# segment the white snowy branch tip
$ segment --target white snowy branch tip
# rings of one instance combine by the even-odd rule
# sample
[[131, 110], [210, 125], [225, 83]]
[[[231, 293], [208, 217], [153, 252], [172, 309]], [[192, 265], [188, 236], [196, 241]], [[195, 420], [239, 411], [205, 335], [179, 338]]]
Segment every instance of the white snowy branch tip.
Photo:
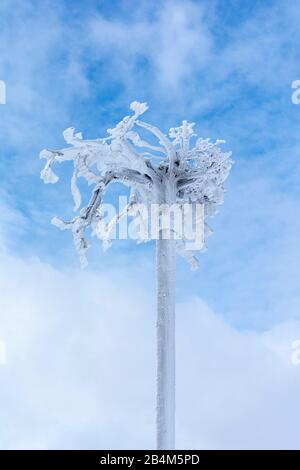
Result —
[[[130, 201], [125, 211], [141, 223], [144, 215], [133, 209], [141, 205], [148, 206], [152, 204], [203, 205], [205, 218], [216, 214], [217, 206], [223, 202], [224, 190], [223, 184], [229, 174], [232, 164], [231, 153], [222, 151], [220, 147], [224, 141], [211, 142], [210, 139], [196, 138], [193, 128], [195, 124], [183, 121], [181, 126], [170, 129], [168, 136], [154, 126], [138, 119], [148, 108], [147, 104], [135, 101], [129, 105], [134, 114], [125, 117], [113, 128], [108, 130], [108, 137], [91, 140], [84, 140], [82, 134], [77, 132], [72, 127], [65, 130], [63, 135], [68, 147], [60, 150], [43, 150], [39, 156], [47, 160], [41, 176], [45, 183], [56, 183], [59, 179], [53, 170], [54, 163], [73, 161], [73, 174], [71, 180], [71, 189], [76, 211], [82, 206], [81, 193], [76, 183], [80, 177], [93, 187], [89, 201], [71, 221], [67, 222], [55, 217], [52, 222], [61, 229], [70, 229], [73, 234], [75, 246], [78, 251], [83, 266], [87, 264], [86, 253], [89, 245], [86, 239], [86, 230], [90, 229], [103, 241], [105, 249], [110, 245], [109, 234], [113, 226], [120, 221], [121, 213], [107, 224], [107, 231], [103, 230], [103, 212], [101, 208], [103, 197], [109, 184], [121, 183], [130, 188]], [[177, 251], [190, 262], [194, 269], [197, 264], [197, 260], [193, 252], [187, 249], [186, 239], [182, 238], [177, 244]], [[212, 230], [205, 223], [207, 236]], [[141, 136], [141, 132], [150, 136], [148, 140]], [[194, 139], [194, 146], [190, 145]], [[100, 223], [102, 228], [98, 230]]]

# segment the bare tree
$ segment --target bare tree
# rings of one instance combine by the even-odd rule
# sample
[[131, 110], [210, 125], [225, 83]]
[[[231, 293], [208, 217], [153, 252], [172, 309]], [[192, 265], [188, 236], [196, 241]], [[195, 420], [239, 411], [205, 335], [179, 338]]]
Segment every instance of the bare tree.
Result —
[[[213, 143], [208, 139], [196, 138], [193, 129], [194, 124], [184, 121], [180, 127], [170, 129], [168, 136], [156, 127], [140, 120], [140, 116], [148, 109], [146, 103], [133, 102], [130, 106], [133, 114], [124, 118], [115, 128], [108, 130], [108, 137], [94, 140], [83, 140], [81, 133], [75, 133], [74, 128], [67, 129], [63, 135], [69, 147], [57, 151], [43, 150], [40, 156], [47, 161], [41, 176], [45, 183], [55, 183], [59, 180], [52, 170], [53, 164], [71, 160], [74, 166], [71, 188], [77, 211], [81, 205], [81, 195], [77, 185], [77, 178], [82, 177], [93, 187], [90, 201], [73, 220], [66, 222], [55, 217], [52, 222], [61, 229], [70, 229], [73, 234], [75, 246], [79, 254], [82, 265], [86, 265], [86, 252], [89, 246], [86, 237], [86, 230], [91, 229], [103, 242], [106, 249], [111, 243], [111, 235], [114, 228], [125, 214], [131, 216], [140, 224], [147, 223], [144, 209], [158, 204], [160, 218], [166, 208], [175, 204], [183, 214], [185, 207], [201, 206], [205, 219], [215, 213], [218, 205], [223, 202], [224, 189], [223, 184], [229, 173], [231, 166], [230, 153], [221, 152], [220, 145], [224, 140]], [[157, 405], [156, 416], [158, 449], [173, 449], [175, 445], [175, 289], [176, 251], [190, 263], [193, 269], [197, 268], [198, 262], [184, 231], [179, 234], [172, 224], [166, 229], [159, 221], [156, 239], [157, 253]], [[103, 197], [108, 186], [113, 183], [122, 183], [130, 188], [130, 200], [124, 211], [105, 223], [102, 209]], [[212, 231], [204, 221], [204, 233], [206, 237]], [[138, 235], [144, 242], [146, 238], [141, 229]], [[195, 146], [191, 147], [190, 139], [195, 139]], [[141, 137], [148, 133], [150, 138]], [[195, 224], [194, 217], [191, 224]]]

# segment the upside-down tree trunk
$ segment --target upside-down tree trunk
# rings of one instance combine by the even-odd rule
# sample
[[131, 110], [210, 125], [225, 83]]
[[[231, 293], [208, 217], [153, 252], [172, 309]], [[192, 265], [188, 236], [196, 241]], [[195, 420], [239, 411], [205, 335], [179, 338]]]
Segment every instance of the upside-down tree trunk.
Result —
[[157, 402], [156, 407], [157, 445], [157, 449], [174, 449], [175, 443], [175, 279], [176, 261], [175, 240], [171, 239], [163, 239], [161, 238], [157, 240]]

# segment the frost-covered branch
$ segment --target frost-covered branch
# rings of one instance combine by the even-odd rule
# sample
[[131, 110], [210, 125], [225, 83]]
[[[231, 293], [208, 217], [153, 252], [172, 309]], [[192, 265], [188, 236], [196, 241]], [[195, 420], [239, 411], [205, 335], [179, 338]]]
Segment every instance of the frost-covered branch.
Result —
[[[148, 108], [146, 103], [133, 102], [130, 107], [132, 114], [123, 118], [114, 128], [108, 129], [108, 136], [96, 139], [83, 139], [82, 134], [71, 127], [66, 130], [63, 134], [68, 147], [58, 150], [43, 150], [39, 156], [47, 161], [41, 175], [45, 183], [55, 183], [59, 180], [54, 170], [55, 164], [68, 161], [73, 163], [73, 173], [71, 179], [71, 191], [74, 201], [74, 210], [78, 211], [82, 205], [82, 196], [78, 184], [79, 177], [93, 188], [90, 200], [71, 221], [66, 222], [55, 217], [52, 222], [62, 229], [70, 229], [73, 234], [75, 246], [79, 253], [82, 264], [86, 264], [86, 251], [89, 247], [86, 237], [86, 230], [90, 229], [100, 237], [107, 248], [110, 244], [110, 235], [116, 225], [126, 213], [140, 221], [143, 219], [143, 213], [137, 210], [137, 203], [149, 207], [153, 204], [168, 202], [178, 204], [181, 208], [185, 203], [203, 205], [205, 218], [215, 213], [218, 204], [222, 204], [224, 191], [223, 185], [229, 173], [232, 164], [230, 154], [221, 151], [221, 141], [212, 142], [208, 139], [198, 138], [193, 148], [192, 141], [197, 136], [194, 132], [194, 123], [183, 122], [179, 127], [171, 128], [167, 136], [158, 128], [139, 119]], [[102, 218], [101, 207], [107, 187], [114, 183], [120, 183], [130, 188], [134, 196], [123, 214], [119, 214], [102, 230], [96, 230]], [[195, 255], [187, 249], [186, 241], [184, 237], [176, 242], [178, 253], [182, 255], [195, 267], [196, 263]], [[139, 134], [140, 129], [146, 130], [152, 137], [151, 143]], [[153, 138], [157, 139], [157, 144], [153, 143]], [[211, 230], [205, 230], [207, 235]]]

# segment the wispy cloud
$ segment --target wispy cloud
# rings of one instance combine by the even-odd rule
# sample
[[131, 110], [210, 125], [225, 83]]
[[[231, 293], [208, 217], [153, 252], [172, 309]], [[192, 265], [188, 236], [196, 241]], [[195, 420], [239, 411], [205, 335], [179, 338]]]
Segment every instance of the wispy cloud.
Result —
[[[190, 1], [182, 2], [168, 2], [159, 2], [149, 15], [147, 10], [141, 15], [141, 8], [137, 7], [137, 12], [130, 21], [119, 19], [108, 19], [100, 14], [91, 20], [89, 29], [91, 44], [96, 49], [98, 56], [109, 60], [116, 72], [117, 78], [122, 78], [126, 88], [132, 81], [136, 85], [139, 78], [144, 78], [138, 87], [141, 91], [145, 85], [153, 94], [157, 92], [169, 96], [180, 91], [184, 94], [191, 76], [204, 67], [210, 54], [211, 36], [205, 24], [203, 6]], [[144, 77], [140, 76], [139, 69], [144, 73]]]
[[73, 98], [79, 94], [83, 97], [88, 87], [88, 82], [83, 72], [76, 47], [76, 41], [70, 39], [70, 33], [71, 27], [63, 21], [64, 8], [58, 6], [54, 9], [50, 8], [50, 2], [37, 3], [30, 1], [26, 3], [17, 0], [16, 2], [5, 1], [1, 3], [1, 49], [0, 62], [1, 78], [5, 81], [7, 89], [7, 104], [1, 108], [1, 139], [9, 146], [19, 151], [32, 149], [34, 142], [39, 140], [40, 135], [45, 135], [45, 128], [51, 131], [57, 122], [68, 118], [68, 112]]

